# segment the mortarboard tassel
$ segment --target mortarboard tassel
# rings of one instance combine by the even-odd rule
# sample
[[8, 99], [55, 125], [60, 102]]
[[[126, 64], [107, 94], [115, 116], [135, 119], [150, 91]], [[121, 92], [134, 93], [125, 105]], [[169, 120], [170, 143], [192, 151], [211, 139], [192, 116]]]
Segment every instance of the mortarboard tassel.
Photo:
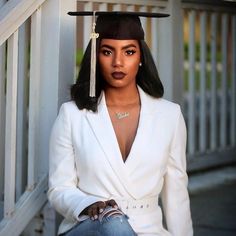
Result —
[[95, 92], [96, 86], [96, 40], [99, 36], [99, 34], [95, 32], [96, 22], [96, 18], [95, 14], [96, 12], [94, 10], [93, 14], [93, 18], [91, 38], [91, 57], [90, 74], [90, 87], [89, 96], [91, 97], [95, 97], [96, 95], [96, 90]]

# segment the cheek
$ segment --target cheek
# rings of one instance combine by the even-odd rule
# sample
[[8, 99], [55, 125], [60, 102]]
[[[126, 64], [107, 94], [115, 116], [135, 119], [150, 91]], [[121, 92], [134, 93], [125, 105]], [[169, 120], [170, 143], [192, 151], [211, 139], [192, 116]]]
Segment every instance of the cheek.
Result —
[[136, 61], [132, 63], [130, 63], [129, 67], [131, 72], [135, 74], [136, 74], [139, 68], [139, 65], [140, 61]]
[[101, 73], [104, 75], [104, 73], [106, 73], [108, 71], [109, 67], [109, 65], [107, 61], [103, 59], [98, 58], [100, 59], [98, 61]]
[[139, 68], [139, 64], [141, 60], [141, 58], [140, 60], [141, 56], [140, 53], [136, 52], [138, 53], [136, 54], [132, 61], [130, 61], [129, 66], [130, 70], [134, 73], [132, 74], [136, 74], [137, 73]]

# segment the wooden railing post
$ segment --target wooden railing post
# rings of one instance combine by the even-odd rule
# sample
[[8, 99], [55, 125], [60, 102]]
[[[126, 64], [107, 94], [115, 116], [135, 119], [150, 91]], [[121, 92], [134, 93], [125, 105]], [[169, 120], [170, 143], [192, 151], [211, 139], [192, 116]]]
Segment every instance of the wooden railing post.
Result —
[[15, 176], [16, 153], [16, 125], [17, 111], [16, 107], [17, 103], [17, 79], [18, 65], [17, 61], [18, 57], [18, 30], [8, 39], [7, 65], [7, 86], [6, 109], [6, 128], [7, 132], [5, 132], [5, 176], [4, 183], [5, 181], [4, 190], [4, 217], [9, 218], [11, 217], [14, 211], [15, 207], [15, 180], [16, 174]]
[[39, 105], [40, 109], [39, 120], [39, 125], [40, 129], [39, 134], [39, 152], [40, 166], [38, 166], [39, 175], [43, 174], [48, 172], [48, 154], [49, 138], [52, 125], [57, 115], [60, 105], [64, 102], [70, 99], [69, 91], [70, 87], [74, 80], [75, 62], [75, 28], [76, 18], [66, 15], [68, 11], [76, 9], [76, 1], [72, 0], [47, 0], [42, 7], [42, 25], [43, 25], [41, 33], [41, 67], [40, 90], [40, 98]]
[[168, 0], [167, 11], [170, 15], [170, 17], [165, 19], [159, 19], [158, 24], [158, 59], [157, 63], [160, 77], [163, 82], [165, 90], [165, 98], [172, 100], [181, 104], [183, 97], [183, 53], [183, 32], [182, 27], [183, 23], [182, 14], [181, 0]]
[[[61, 104], [70, 99], [70, 87], [73, 82], [74, 84], [75, 72], [76, 34], [75, 36], [76, 28], [76, 17], [72, 17], [66, 14], [69, 11], [76, 11], [76, 0], [48, 0], [43, 4], [42, 9], [41, 23], [43, 27], [41, 33], [41, 57], [40, 61], [41, 67], [40, 90], [39, 103], [40, 111], [38, 120], [40, 129], [39, 131], [38, 148], [39, 152], [38, 157], [40, 161], [40, 165], [38, 165], [37, 170], [39, 177], [48, 172], [48, 155], [49, 141], [51, 129], [59, 110]], [[44, 211], [45, 228], [43, 229], [44, 235], [56, 235], [56, 229], [57, 219], [52, 220], [52, 216], [49, 210]], [[53, 222], [56, 227], [52, 226]], [[48, 218], [50, 222], [46, 222]]]
[[19, 63], [18, 68], [18, 75], [17, 98], [17, 135], [16, 140], [17, 138], [16, 149], [16, 202], [25, 190], [26, 183], [27, 177], [27, 155], [28, 149], [27, 140], [28, 109], [28, 72], [29, 52], [28, 54], [30, 43], [29, 44], [30, 32], [30, 22], [28, 19], [19, 29], [19, 42], [18, 40], [19, 48], [18, 59]]
[[[6, 103], [5, 96], [5, 59], [6, 61], [5, 52], [6, 46], [4, 43], [1, 47], [0, 45], [0, 132], [1, 130], [0, 137], [0, 202], [3, 201], [4, 189], [4, 165], [5, 147], [5, 101]], [[6, 1], [7, 0], [0, 0], [0, 8], [3, 6]], [[0, 206], [1, 208], [1, 203]]]

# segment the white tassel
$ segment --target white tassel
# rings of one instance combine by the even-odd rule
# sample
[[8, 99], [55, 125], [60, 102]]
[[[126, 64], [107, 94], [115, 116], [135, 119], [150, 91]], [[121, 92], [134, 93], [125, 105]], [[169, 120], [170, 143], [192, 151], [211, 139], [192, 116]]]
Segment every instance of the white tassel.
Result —
[[96, 40], [99, 36], [99, 34], [95, 32], [96, 23], [95, 20], [96, 20], [95, 13], [97, 12], [94, 12], [93, 15], [93, 23], [91, 37], [91, 57], [90, 74], [90, 87], [89, 96], [91, 97], [95, 97], [96, 95], [96, 61]]

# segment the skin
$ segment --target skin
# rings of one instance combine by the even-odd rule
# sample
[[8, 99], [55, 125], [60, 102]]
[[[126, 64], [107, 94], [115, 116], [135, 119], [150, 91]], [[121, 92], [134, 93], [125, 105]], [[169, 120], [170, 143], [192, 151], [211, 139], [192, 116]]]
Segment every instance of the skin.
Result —
[[91, 220], [96, 220], [98, 219], [98, 215], [102, 213], [108, 205], [109, 206], [110, 206], [114, 208], [114, 209], [118, 209], [118, 206], [116, 202], [112, 199], [110, 200], [102, 202], [104, 201], [101, 201], [97, 202], [91, 205], [84, 209], [82, 213], [81, 212], [82, 216], [84, 214], [89, 216]]
[[[139, 44], [137, 40], [121, 40], [103, 39], [100, 46], [99, 57], [100, 70], [106, 83], [104, 91], [105, 92], [106, 102], [108, 110], [116, 136], [120, 149], [123, 160], [126, 161], [135, 138], [138, 125], [140, 108], [140, 100], [136, 82], [136, 76], [140, 66], [141, 54]], [[115, 114], [118, 112], [129, 112], [129, 118], [118, 120]], [[116, 78], [113, 73], [120, 72], [124, 76]]]
[[[139, 45], [137, 40], [120, 40], [106, 39], [102, 39], [100, 47], [99, 54], [98, 58], [101, 72], [106, 83], [105, 92], [109, 90], [114, 93], [114, 89], [118, 92], [115, 94], [122, 92], [122, 96], [127, 91], [131, 92], [136, 90], [136, 77], [139, 67], [140, 60], [141, 55]], [[112, 74], [115, 72], [121, 72], [125, 74], [125, 77], [121, 79], [115, 79]], [[120, 100], [120, 96], [118, 100]]]
[[[137, 40], [124, 40], [102, 39], [99, 51], [98, 60], [103, 78], [105, 82], [105, 86], [104, 90], [106, 98], [106, 102], [114, 129], [117, 137], [123, 160], [125, 161], [129, 153], [136, 134], [138, 123], [140, 108], [140, 100], [136, 83], [136, 76], [140, 65], [141, 55], [139, 44]], [[103, 202], [99, 201], [87, 207], [81, 214], [87, 214], [93, 220], [97, 220], [99, 215], [103, 212], [106, 206], [110, 206], [117, 210], [118, 206], [114, 199]], [[130, 113], [129, 119], [118, 120], [114, 116], [113, 110], [123, 112], [128, 110]]]

